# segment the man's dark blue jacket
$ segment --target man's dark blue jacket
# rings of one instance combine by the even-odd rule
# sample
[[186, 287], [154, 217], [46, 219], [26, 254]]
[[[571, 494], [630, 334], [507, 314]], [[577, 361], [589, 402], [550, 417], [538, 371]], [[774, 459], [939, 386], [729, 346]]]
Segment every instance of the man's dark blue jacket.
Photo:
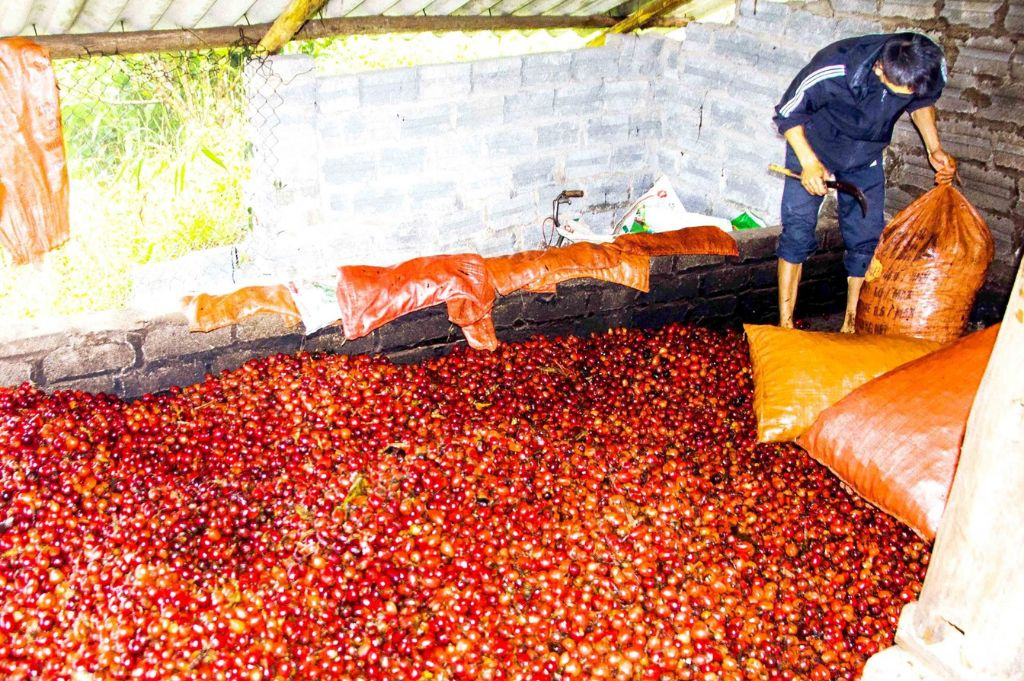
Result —
[[824, 165], [831, 171], [850, 170], [868, 165], [879, 159], [884, 148], [889, 144], [896, 121], [904, 111], [911, 112], [935, 104], [945, 83], [946, 68], [943, 60], [943, 82], [932, 92], [904, 95], [892, 93], [872, 71], [886, 42], [893, 38], [913, 34], [878, 34], [846, 39], [834, 43], [819, 51], [798, 74], [775, 109], [774, 121], [781, 133], [802, 124], [809, 143]]

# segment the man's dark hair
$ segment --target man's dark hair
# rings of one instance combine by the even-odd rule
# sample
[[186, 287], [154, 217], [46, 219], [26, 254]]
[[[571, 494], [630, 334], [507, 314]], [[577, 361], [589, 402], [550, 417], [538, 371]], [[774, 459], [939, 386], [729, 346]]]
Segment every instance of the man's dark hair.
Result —
[[911, 87], [915, 95], [930, 92], [941, 86], [944, 80], [943, 67], [943, 53], [940, 47], [928, 37], [916, 33], [909, 36], [900, 36], [890, 39], [883, 47], [879, 60], [886, 78], [897, 85]]

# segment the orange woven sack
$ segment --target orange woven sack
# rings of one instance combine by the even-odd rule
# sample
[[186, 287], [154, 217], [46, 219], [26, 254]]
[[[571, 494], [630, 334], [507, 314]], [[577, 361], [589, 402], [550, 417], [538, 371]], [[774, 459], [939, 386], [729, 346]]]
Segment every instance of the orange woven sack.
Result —
[[963, 334], [977, 291], [983, 283], [988, 266], [993, 256], [993, 241], [985, 221], [961, 193], [950, 185], [940, 185], [923, 195], [898, 214], [886, 227], [867, 271], [858, 304], [855, 327], [858, 333], [902, 335], [948, 342]]
[[952, 482], [969, 413], [998, 333], [998, 325], [966, 337], [870, 381], [822, 413], [811, 427], [796, 442], [868, 501], [906, 523], [928, 541], [934, 539]]
[[738, 255], [738, 248], [734, 238], [729, 234], [716, 227], [710, 226], [698, 226], [663, 232], [639, 233], [620, 235], [610, 244], [611, 248], [627, 253], [639, 254], [651, 256], [684, 255]]
[[273, 313], [282, 316], [289, 326], [297, 325], [300, 320], [300, 314], [287, 287], [282, 285], [246, 287], [224, 295], [200, 294], [183, 298], [183, 312], [189, 323], [189, 330], [195, 332], [205, 332], [236, 323], [245, 318], [260, 313]]
[[554, 292], [556, 283], [569, 279], [592, 275], [586, 274], [617, 267], [622, 261], [622, 254], [602, 244], [580, 242], [563, 247], [519, 252], [510, 255], [486, 258], [485, 263], [490, 280], [499, 293], [505, 295], [523, 289], [535, 292]]
[[648, 256], [623, 253], [619, 257], [619, 261], [611, 267], [590, 269], [582, 268], [575, 268], [571, 270], [558, 270], [550, 271], [527, 286], [524, 290], [534, 293], [554, 293], [557, 289], [557, 284], [571, 279], [590, 278], [626, 286], [645, 292], [649, 291], [650, 285], [650, 260]]
[[938, 349], [940, 344], [932, 341], [902, 337], [861, 335], [805, 331], [765, 325], [744, 325], [749, 343], [754, 385], [754, 407], [758, 428], [758, 442], [793, 440], [807, 429], [822, 411], [868, 381], [901, 365]]
[[69, 237], [68, 199], [69, 190], [58, 92], [47, 49], [21, 38], [0, 39], [0, 191], [0, 243], [11, 253], [14, 264], [38, 261], [45, 253], [64, 243]]
[[337, 291], [343, 329], [347, 339], [356, 339], [405, 314], [447, 301], [449, 319], [464, 329], [470, 327], [467, 339], [471, 347], [493, 349], [497, 344], [492, 323], [488, 323], [495, 296], [494, 288], [489, 281], [483, 258], [476, 254], [459, 254], [416, 258], [391, 267], [361, 266], [344, 266], [339, 268]]

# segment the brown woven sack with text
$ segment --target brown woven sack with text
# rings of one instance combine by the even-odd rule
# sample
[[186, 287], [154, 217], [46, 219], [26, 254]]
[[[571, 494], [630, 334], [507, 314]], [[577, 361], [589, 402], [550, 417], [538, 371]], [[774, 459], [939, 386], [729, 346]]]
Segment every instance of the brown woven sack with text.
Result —
[[884, 230], [866, 274], [857, 309], [856, 326], [857, 333], [910, 336], [946, 343], [962, 335], [977, 292], [982, 284], [994, 251], [992, 237], [983, 218], [961, 193], [950, 185], [940, 185], [926, 193], [893, 218]]

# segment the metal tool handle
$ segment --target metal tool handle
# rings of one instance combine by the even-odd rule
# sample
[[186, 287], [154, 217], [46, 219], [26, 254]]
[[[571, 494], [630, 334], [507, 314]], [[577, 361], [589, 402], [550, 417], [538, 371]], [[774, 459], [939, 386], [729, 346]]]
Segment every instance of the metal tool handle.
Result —
[[782, 166], [773, 163], [768, 166], [769, 170], [789, 177], [795, 179], [800, 180], [802, 176], [798, 173]]

